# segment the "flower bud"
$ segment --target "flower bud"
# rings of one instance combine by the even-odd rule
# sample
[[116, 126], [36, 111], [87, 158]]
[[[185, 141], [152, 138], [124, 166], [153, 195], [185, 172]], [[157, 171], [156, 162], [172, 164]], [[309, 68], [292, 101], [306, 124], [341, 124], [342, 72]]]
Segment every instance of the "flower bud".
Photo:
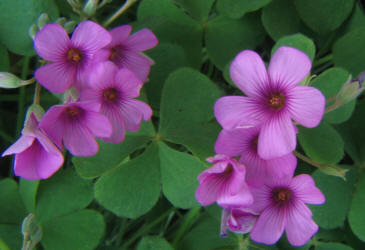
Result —
[[26, 116], [24, 124], [26, 124], [27, 121], [32, 113], [36, 116], [37, 120], [40, 121], [42, 117], [45, 112], [43, 108], [40, 105], [36, 104], [32, 104], [32, 105], [28, 107], [26, 114]]
[[28, 216], [23, 219], [22, 226], [22, 233], [25, 241], [30, 241], [31, 243], [31, 245], [35, 246], [41, 240], [42, 236], [42, 230], [40, 226], [36, 224], [35, 215], [33, 214], [29, 214]]
[[67, 19], [65, 17], [61, 17], [57, 19], [56, 22], [57, 23], [61, 25], [62, 26], [66, 23]]
[[6, 72], [0, 72], [0, 88], [4, 88], [8, 89], [12, 88], [16, 88], [30, 84], [34, 82], [34, 79], [26, 80], [22, 80], [16, 76], [10, 73]]
[[359, 80], [355, 81], [351, 80], [351, 78], [349, 78], [349, 79], [342, 87], [336, 98], [336, 100], [338, 103], [345, 104], [354, 99], [358, 97], [362, 92], [365, 88], [362, 83], [363, 83], [365, 76], [362, 75], [363, 73], [359, 76]]
[[75, 28], [75, 27], [77, 23], [74, 21], [69, 21], [65, 23], [64, 26], [65, 29], [68, 34], [72, 33]]
[[328, 175], [336, 176], [342, 178], [344, 180], [346, 180], [346, 174], [348, 170], [349, 169], [346, 169], [339, 167], [335, 165], [325, 164], [327, 165], [321, 165], [319, 168], [319, 170]]
[[99, 0], [88, 0], [84, 7], [83, 12], [89, 17], [93, 16], [96, 12], [98, 6]]
[[28, 31], [29, 36], [34, 40], [34, 38], [36, 34], [38, 31], [38, 26], [35, 24], [34, 24], [31, 26], [30, 27]]
[[46, 13], [42, 13], [39, 17], [37, 23], [37, 24], [40, 30], [41, 28], [42, 30], [43, 26], [44, 26], [50, 21], [48, 15]]

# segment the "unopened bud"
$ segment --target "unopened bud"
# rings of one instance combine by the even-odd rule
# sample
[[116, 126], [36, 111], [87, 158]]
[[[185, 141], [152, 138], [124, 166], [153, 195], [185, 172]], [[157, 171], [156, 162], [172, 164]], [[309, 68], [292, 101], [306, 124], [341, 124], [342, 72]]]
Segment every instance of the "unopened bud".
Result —
[[66, 24], [67, 19], [65, 17], [61, 17], [57, 19], [56, 22], [57, 23], [61, 25], [62, 26], [64, 26], [65, 22]]
[[79, 99], [80, 95], [79, 91], [75, 88], [72, 87], [65, 91], [65, 93], [63, 95], [63, 102], [66, 103], [75, 102]]
[[95, 15], [96, 11], [98, 6], [99, 0], [88, 0], [84, 7], [83, 12], [89, 17], [93, 17], [91, 16]]
[[35, 216], [34, 214], [30, 214], [26, 217], [25, 217], [22, 223], [22, 232], [24, 239], [25, 242], [29, 242], [29, 240], [31, 244], [29, 245], [35, 246], [41, 240], [42, 236], [42, 230], [40, 226], [36, 223]]
[[30, 214], [24, 218], [22, 224], [22, 228], [21, 226], [22, 233], [24, 236], [29, 235], [35, 230], [35, 216], [34, 214]]
[[65, 29], [68, 34], [71, 34], [75, 28], [75, 26], [78, 24], [74, 21], [69, 21], [65, 23], [64, 26]]
[[362, 92], [365, 88], [365, 86], [363, 86], [364, 76], [360, 75], [361, 79], [360, 81], [360, 77], [358, 81], [352, 81], [351, 78], [343, 85], [341, 89], [336, 98], [336, 100], [338, 103], [345, 104], [354, 99], [358, 97]]
[[346, 174], [348, 170], [349, 169], [346, 169], [339, 167], [335, 165], [325, 164], [327, 165], [321, 165], [318, 169], [328, 175], [336, 176], [342, 178], [344, 180], [346, 180]]
[[8, 89], [12, 88], [16, 88], [30, 84], [34, 82], [34, 79], [26, 80], [22, 80], [16, 76], [10, 73], [6, 72], [0, 72], [0, 88], [4, 88]]
[[38, 27], [40, 28], [38, 29], [41, 29], [50, 21], [48, 15], [46, 13], [42, 13], [39, 17], [37, 23]]
[[28, 31], [29, 36], [34, 40], [34, 38], [39, 29], [38, 30], [38, 26], [35, 24], [34, 24], [31, 26], [30, 27]]

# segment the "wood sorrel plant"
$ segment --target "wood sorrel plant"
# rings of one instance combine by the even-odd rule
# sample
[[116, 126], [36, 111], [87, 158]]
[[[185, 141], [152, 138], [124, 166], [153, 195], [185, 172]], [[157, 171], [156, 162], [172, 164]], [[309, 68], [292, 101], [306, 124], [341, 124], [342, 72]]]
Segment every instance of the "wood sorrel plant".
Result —
[[0, 133], [3, 156], [14, 155], [14, 161], [2, 156], [3, 167], [0, 172], [0, 249], [199, 249], [291, 249], [301, 245], [306, 249], [329, 248], [364, 249], [365, 245], [364, 192], [364, 135], [363, 131], [365, 104], [363, 99], [365, 26], [364, 4], [360, 1], [324, 0], [278, 0], [272, 1], [208, 0], [191, 1], [181, 0], [42, 0], [36, 1], [14, 0], [0, 4], [0, 60], [1, 114]]

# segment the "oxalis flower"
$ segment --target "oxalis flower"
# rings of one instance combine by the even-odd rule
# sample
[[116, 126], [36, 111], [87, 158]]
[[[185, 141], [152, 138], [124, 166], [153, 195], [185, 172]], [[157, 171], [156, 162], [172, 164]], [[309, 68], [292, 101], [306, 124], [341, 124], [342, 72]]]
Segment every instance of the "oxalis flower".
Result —
[[119, 143], [125, 139], [125, 130], [130, 131], [137, 131], [140, 126], [141, 120], [150, 120], [152, 114], [152, 110], [149, 105], [141, 101], [133, 99], [139, 96], [141, 88], [143, 84], [131, 71], [125, 68], [119, 69], [112, 62], [108, 62], [101, 63], [94, 67], [90, 73], [89, 84], [89, 88], [81, 92], [81, 99], [87, 101], [91, 101], [100, 105], [100, 112], [106, 116], [110, 121], [112, 125], [112, 134], [109, 136], [105, 136], [101, 139], [108, 142]]
[[53, 175], [63, 164], [63, 156], [59, 150], [38, 126], [38, 120], [34, 113], [31, 113], [22, 131], [22, 136], [1, 155], [3, 156], [15, 154], [14, 174], [25, 179], [32, 180], [46, 179]]
[[223, 155], [217, 155], [206, 160], [214, 165], [212, 167], [202, 172], [198, 177], [200, 184], [196, 191], [196, 198], [204, 207], [215, 202], [219, 205], [225, 208], [231, 208], [251, 205], [253, 201], [252, 196], [245, 181], [245, 166], [235, 160]]
[[34, 46], [39, 56], [51, 63], [45, 65], [39, 68], [35, 73], [35, 78], [39, 81], [42, 86], [55, 93], [62, 93], [74, 83], [81, 88], [86, 76], [84, 74], [91, 62], [93, 57], [96, 52], [110, 43], [111, 37], [107, 31], [99, 25], [91, 21], [84, 21], [78, 25], [73, 34], [71, 40], [63, 27], [56, 23], [45, 25], [36, 35], [34, 41]]
[[287, 238], [292, 245], [297, 246], [303, 245], [317, 232], [318, 227], [312, 219], [312, 211], [304, 204], [321, 204], [325, 202], [325, 198], [321, 191], [316, 187], [311, 176], [302, 174], [295, 177], [275, 178], [269, 178], [260, 189], [251, 189], [254, 196], [254, 203], [251, 208], [255, 211], [261, 211], [260, 215], [251, 231], [251, 237], [254, 241], [267, 244], [273, 244], [279, 240], [285, 228]]
[[293, 176], [297, 163], [297, 158], [291, 153], [288, 154], [281, 157], [275, 158], [268, 160], [263, 159], [259, 156], [257, 151], [258, 145], [258, 140], [260, 131], [260, 127], [254, 127], [252, 128], [241, 128], [230, 130], [222, 130], [219, 135], [215, 145], [215, 151], [219, 154], [224, 154], [232, 157], [237, 156], [241, 156], [240, 160], [246, 167], [246, 181], [250, 186], [259, 187], [263, 185], [266, 178], [267, 177], [281, 178], [285, 176]]
[[120, 68], [126, 68], [130, 70], [143, 82], [145, 82], [150, 71], [150, 68], [154, 61], [142, 53], [142, 52], [150, 49], [154, 47], [159, 43], [156, 37], [153, 32], [146, 28], [139, 31], [131, 35], [130, 34], [132, 30], [132, 26], [128, 25], [123, 25], [113, 29], [109, 32], [112, 37], [112, 42], [107, 46], [96, 54], [96, 61], [104, 61], [109, 60], [113, 62]]
[[233, 81], [247, 96], [229, 96], [220, 98], [216, 103], [214, 109], [216, 118], [224, 129], [244, 128], [256, 126], [261, 126], [258, 141], [258, 153], [261, 158], [268, 159], [280, 157], [288, 154], [294, 150], [296, 146], [296, 129], [293, 124], [292, 119], [303, 126], [311, 128], [317, 126], [320, 122], [324, 113], [325, 107], [325, 99], [321, 92], [313, 87], [303, 86], [297, 84], [309, 74], [311, 66], [311, 62], [307, 55], [296, 49], [289, 47], [280, 47], [275, 53], [271, 59], [267, 72], [264, 63], [258, 54], [253, 51], [247, 50], [243, 51], [237, 55], [230, 67], [230, 74]]
[[91, 156], [97, 153], [98, 149], [98, 144], [94, 137], [105, 137], [110, 136], [112, 129], [109, 120], [103, 115], [99, 113], [100, 108], [100, 104], [89, 102], [72, 102], [61, 105], [54, 106], [47, 111], [40, 122], [40, 126], [55, 143], [59, 148], [63, 148], [63, 143], [70, 153], [76, 156]]

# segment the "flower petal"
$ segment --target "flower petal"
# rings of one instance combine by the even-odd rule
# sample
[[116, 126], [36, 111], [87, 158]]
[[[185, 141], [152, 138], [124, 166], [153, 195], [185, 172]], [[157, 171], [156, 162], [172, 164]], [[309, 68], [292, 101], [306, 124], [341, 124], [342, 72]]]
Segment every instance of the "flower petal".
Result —
[[223, 128], [228, 130], [236, 128], [245, 127], [253, 127], [258, 125], [265, 121], [267, 118], [265, 114], [265, 110], [262, 110], [261, 106], [252, 99], [250, 98], [239, 96], [226, 96], [217, 100], [214, 107], [214, 113], [217, 120]]
[[62, 116], [61, 118], [63, 111], [64, 113], [64, 105], [57, 105], [52, 107], [44, 114], [40, 123], [39, 126], [45, 133], [59, 148], [63, 149], [62, 143], [62, 139], [64, 132], [64, 122]]
[[[252, 204], [253, 202], [253, 197], [246, 183], [241, 184], [241, 188], [241, 190], [237, 193], [238, 194], [232, 195], [228, 192], [220, 193], [222, 194], [218, 197], [217, 204], [222, 207], [227, 208], [235, 208], [248, 206]], [[241, 183], [244, 181], [241, 178]]]
[[142, 82], [146, 82], [148, 75], [150, 71], [150, 68], [153, 63], [149, 58], [142, 54], [131, 51], [125, 51], [123, 55], [124, 56], [123, 61], [117, 66], [121, 67], [125, 67], [131, 70]]
[[309, 175], [305, 174], [300, 174], [302, 175], [295, 176], [292, 180], [291, 184], [290, 185], [293, 190], [295, 190], [296, 195], [299, 199], [305, 203], [314, 204], [322, 204], [325, 202], [325, 198], [323, 194], [315, 185], [313, 178]]
[[73, 33], [71, 40], [72, 44], [76, 47], [84, 50], [88, 54], [95, 54], [99, 50], [107, 45], [111, 42], [112, 38], [108, 31], [101, 26], [91, 21], [84, 21], [78, 25]]
[[232, 130], [222, 130], [218, 136], [215, 146], [215, 150], [217, 154], [223, 154], [229, 156], [237, 156], [245, 154], [249, 150], [251, 138], [252, 138], [251, 133], [252, 129], [234, 129]]
[[150, 49], [154, 47], [158, 44], [158, 40], [157, 38], [152, 31], [146, 28], [137, 32], [130, 36], [124, 44], [127, 49], [130, 50], [138, 52], [140, 51], [144, 51]]
[[298, 246], [302, 246], [318, 231], [318, 227], [314, 221], [312, 220], [311, 216], [306, 216], [307, 212], [306, 211], [307, 207], [302, 203], [298, 203], [289, 210], [288, 211], [287, 215], [286, 234], [289, 241], [291, 245]]
[[208, 176], [203, 180], [202, 181], [198, 187], [195, 194], [196, 199], [202, 206], [206, 206], [211, 204], [215, 202], [218, 199], [221, 188], [221, 184], [222, 180], [221, 182], [219, 176], [220, 175], [214, 174]]
[[97, 64], [93, 66], [91, 71], [89, 71], [89, 75], [88, 82], [90, 87], [94, 89], [101, 90], [114, 86], [114, 81], [116, 73], [118, 69], [113, 63], [109, 61], [105, 61]]
[[296, 85], [306, 77], [310, 73], [311, 65], [311, 61], [307, 55], [301, 51], [297, 49], [291, 47], [287, 47], [283, 46], [278, 49], [277, 50], [272, 57], [269, 66], [268, 71], [272, 86], [273, 85], [282, 88], [294, 87]]
[[290, 154], [280, 157], [272, 159], [266, 161], [266, 170], [268, 175], [273, 176], [273, 178], [283, 178], [284, 176], [288, 176], [292, 177], [296, 168], [297, 163], [297, 159], [291, 152]]
[[263, 95], [261, 93], [267, 88], [269, 81], [265, 65], [260, 56], [256, 52], [249, 50], [244, 50], [236, 56], [232, 63], [230, 67], [230, 74], [231, 78], [236, 85], [249, 97], [259, 96]]
[[123, 120], [123, 118], [120, 111], [118, 110], [111, 109], [107, 109], [107, 107], [103, 107], [101, 113], [106, 115], [110, 122], [112, 126], [112, 134], [108, 137], [103, 137], [102, 140], [106, 142], [117, 143], [119, 143], [123, 141], [125, 137], [125, 124]]
[[110, 35], [112, 36], [112, 40], [110, 44], [109, 43], [108, 48], [111, 48], [117, 45], [124, 44], [125, 40], [126, 41], [130, 34], [132, 30], [132, 26], [130, 25], [121, 25], [109, 31]]
[[84, 121], [84, 126], [86, 126], [91, 132], [94, 136], [99, 137], [107, 137], [111, 136], [112, 131], [112, 127], [108, 119], [103, 115], [99, 113], [95, 112], [88, 112], [85, 114]]
[[126, 129], [128, 131], [135, 131], [139, 130], [140, 124], [142, 119], [146, 121], [151, 119], [152, 114], [152, 110], [149, 105], [141, 101], [132, 99], [127, 100], [129, 101], [125, 101], [121, 107], [121, 111], [123, 119], [125, 123]]
[[300, 124], [306, 127], [312, 128], [317, 126], [320, 122], [324, 114], [326, 100], [322, 93], [317, 89], [313, 87], [303, 86], [297, 86], [289, 91], [288, 95], [289, 95], [288, 109], [293, 119]]
[[274, 117], [268, 121], [263, 125], [259, 135], [258, 144], [258, 153], [260, 157], [267, 160], [280, 157], [288, 154], [294, 150], [296, 146], [296, 135], [294, 127], [290, 118], [287, 114], [281, 114]]
[[240, 160], [246, 167], [246, 182], [251, 186], [256, 187], [260, 187], [264, 184], [266, 175], [266, 161], [262, 159], [258, 156], [256, 152], [253, 152], [253, 150], [249, 150], [243, 154]]
[[70, 46], [70, 40], [67, 33], [63, 27], [56, 23], [51, 24], [46, 24], [36, 35], [34, 39], [34, 46], [39, 56], [48, 61], [55, 62], [65, 60], [65, 56]]
[[66, 91], [71, 85], [75, 81], [76, 75], [76, 68], [71, 66], [66, 63], [62, 63], [56, 62], [57, 63], [52, 63], [42, 66], [35, 71], [35, 77], [39, 82], [42, 86], [53, 92], [58, 93], [62, 93]]
[[23, 135], [8, 148], [7, 150], [3, 152], [2, 157], [13, 154], [17, 154], [22, 152], [24, 151], [31, 146], [35, 139], [33, 136], [31, 136]]
[[123, 94], [123, 96], [126, 96], [130, 98], [134, 98], [139, 96], [140, 94], [140, 88], [142, 87], [143, 83], [140, 79], [138, 79], [132, 71], [126, 68], [121, 68], [123, 69], [118, 70], [115, 76], [115, 83], [116, 83]]
[[72, 154], [76, 156], [91, 156], [97, 153], [98, 149], [98, 145], [96, 141], [89, 130], [77, 122], [68, 124], [65, 128], [65, 133], [63, 137], [63, 141], [65, 146], [70, 152]]

